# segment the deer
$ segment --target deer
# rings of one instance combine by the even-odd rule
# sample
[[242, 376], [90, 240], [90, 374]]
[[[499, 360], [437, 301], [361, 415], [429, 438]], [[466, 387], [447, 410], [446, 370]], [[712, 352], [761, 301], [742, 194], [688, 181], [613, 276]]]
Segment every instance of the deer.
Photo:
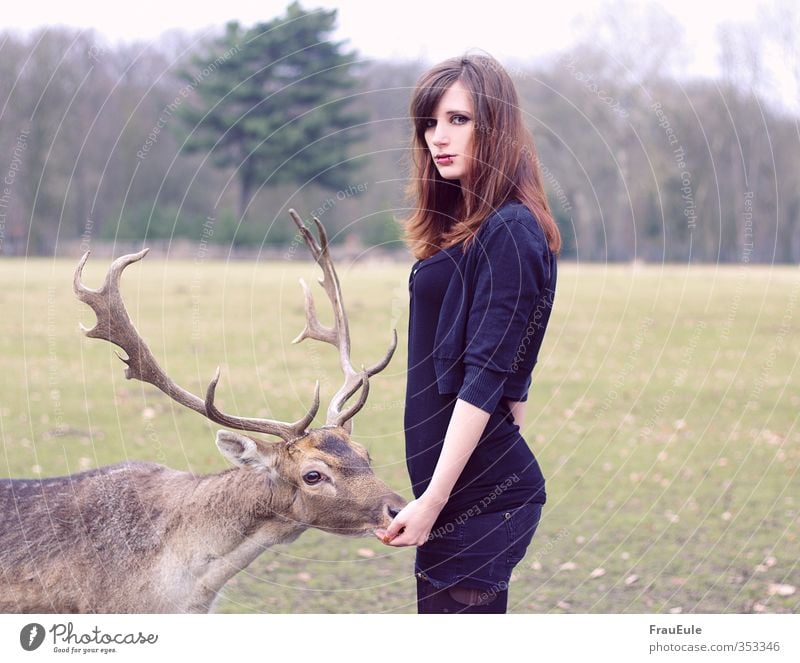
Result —
[[[94, 291], [82, 283], [82, 271], [90, 252], [83, 254], [74, 273], [73, 290], [78, 299], [95, 311], [96, 323], [92, 329], [79, 325], [87, 337], [108, 341], [124, 350], [125, 377], [153, 385], [180, 404], [227, 428], [216, 433], [216, 446], [233, 467], [214, 474], [196, 475], [150, 462], [129, 461], [61, 477], [0, 480], [0, 612], [61, 613], [211, 613], [224, 585], [270, 546], [292, 542], [309, 527], [344, 536], [371, 536], [384, 530], [407, 502], [374, 474], [367, 449], [352, 439], [352, 419], [367, 401], [369, 378], [386, 368], [397, 346], [396, 329], [385, 356], [372, 367], [356, 370], [351, 362], [348, 320], [325, 229], [314, 216], [319, 242], [293, 209], [288, 212], [324, 275], [319, 280], [334, 309], [334, 326], [319, 323], [310, 287], [301, 278], [307, 323], [293, 344], [308, 338], [328, 343], [338, 350], [344, 381], [328, 405], [325, 426], [309, 428], [321, 404], [317, 379], [312, 404], [306, 415], [293, 423], [225, 414], [215, 403], [219, 366], [202, 399], [181, 387], [164, 372], [130, 320], [120, 290], [121, 275], [128, 266], [143, 259], [149, 249], [117, 258], [109, 268], [102, 287]], [[344, 406], [360, 389], [359, 397], [349, 408]], [[256, 433], [280, 438], [262, 440]]]

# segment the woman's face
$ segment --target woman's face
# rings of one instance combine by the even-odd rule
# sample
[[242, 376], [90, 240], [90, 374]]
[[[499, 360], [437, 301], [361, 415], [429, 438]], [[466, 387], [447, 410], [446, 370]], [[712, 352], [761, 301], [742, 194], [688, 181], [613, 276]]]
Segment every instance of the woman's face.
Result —
[[467, 173], [471, 163], [474, 131], [474, 119], [472, 99], [468, 91], [459, 81], [455, 81], [444, 93], [440, 99], [432, 117], [426, 120], [425, 139], [435, 164], [441, 176], [449, 180], [458, 180]]

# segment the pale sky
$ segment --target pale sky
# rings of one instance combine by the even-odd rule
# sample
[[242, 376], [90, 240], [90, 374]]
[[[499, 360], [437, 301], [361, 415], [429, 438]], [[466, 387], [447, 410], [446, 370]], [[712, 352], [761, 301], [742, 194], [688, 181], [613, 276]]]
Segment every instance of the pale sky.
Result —
[[[502, 61], [526, 62], [567, 49], [581, 32], [578, 22], [583, 21], [584, 33], [604, 4], [605, 0], [557, 0], [553, 2], [535, 2], [531, 0], [372, 0], [301, 0], [304, 9], [320, 7], [339, 9], [337, 38], [346, 38], [362, 57], [424, 59], [432, 62], [456, 55], [472, 47], [481, 48]], [[0, 26], [26, 32], [44, 25], [65, 25], [96, 30], [99, 35], [113, 43], [156, 39], [165, 31], [177, 29], [192, 33], [207, 30], [219, 30], [227, 21], [235, 19], [247, 26], [283, 13], [290, 0], [227, 0], [220, 2], [169, 0], [137, 0], [132, 4], [93, 0], [5, 2]], [[680, 21], [685, 31], [686, 49], [685, 73], [689, 75], [712, 76], [718, 73], [717, 28], [722, 21], [745, 22], [755, 20], [759, 5], [770, 5], [774, 0], [639, 0], [638, 5], [655, 4]], [[784, 97], [794, 95], [794, 87], [781, 92]]]
[[[443, 59], [471, 47], [480, 47], [499, 58], [525, 59], [561, 49], [575, 39], [574, 19], [580, 15], [591, 16], [602, 4], [601, 0], [558, 0], [554, 2], [533, 2], [529, 0], [408, 0], [398, 1], [372, 0], [302, 0], [301, 5], [306, 9], [321, 7], [339, 9], [339, 37], [351, 39], [351, 45], [366, 56]], [[153, 0], [137, 0], [132, 4], [93, 0], [5, 2], [0, 26], [25, 31], [45, 25], [63, 25], [94, 29], [111, 41], [153, 40], [165, 31], [176, 28], [190, 32], [219, 27], [234, 18], [246, 25], [269, 19], [283, 12], [289, 0], [227, 0], [220, 2]], [[754, 0], [652, 0], [683, 23], [699, 69], [714, 67], [714, 29], [721, 20], [746, 20], [754, 17], [758, 3]]]

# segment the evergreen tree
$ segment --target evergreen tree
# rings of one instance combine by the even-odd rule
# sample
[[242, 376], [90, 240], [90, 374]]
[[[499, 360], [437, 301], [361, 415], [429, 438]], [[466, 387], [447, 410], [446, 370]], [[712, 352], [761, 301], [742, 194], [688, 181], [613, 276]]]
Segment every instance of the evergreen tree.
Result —
[[352, 92], [355, 83], [352, 74], [356, 54], [343, 52], [343, 42], [332, 42], [327, 38], [335, 27], [336, 10], [305, 11], [294, 1], [282, 16], [245, 30], [236, 21], [227, 24], [225, 34], [215, 42], [211, 54], [194, 58], [192, 70], [183, 73], [201, 100], [198, 106], [184, 105], [179, 111], [190, 132], [185, 147], [187, 151], [211, 151], [212, 163], [221, 168], [235, 168], [240, 187], [238, 216], [242, 219], [257, 186], [313, 181], [329, 188], [344, 188], [351, 179], [353, 166], [347, 160], [347, 146], [363, 136], [357, 126], [365, 118], [349, 110], [348, 94]]

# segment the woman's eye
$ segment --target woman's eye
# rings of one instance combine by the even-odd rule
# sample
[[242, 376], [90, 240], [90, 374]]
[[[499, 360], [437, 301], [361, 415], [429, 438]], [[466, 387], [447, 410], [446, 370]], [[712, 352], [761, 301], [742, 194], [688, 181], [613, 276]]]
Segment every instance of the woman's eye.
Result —
[[319, 482], [322, 478], [322, 474], [317, 471], [310, 471], [303, 475], [303, 479], [308, 485], [313, 485]]
[[435, 126], [436, 122], [436, 120], [432, 118], [428, 118], [424, 120], [424, 126], [426, 129]]
[[453, 115], [451, 119], [452, 122], [457, 125], [461, 125], [467, 123], [469, 120], [469, 118], [463, 115]]

